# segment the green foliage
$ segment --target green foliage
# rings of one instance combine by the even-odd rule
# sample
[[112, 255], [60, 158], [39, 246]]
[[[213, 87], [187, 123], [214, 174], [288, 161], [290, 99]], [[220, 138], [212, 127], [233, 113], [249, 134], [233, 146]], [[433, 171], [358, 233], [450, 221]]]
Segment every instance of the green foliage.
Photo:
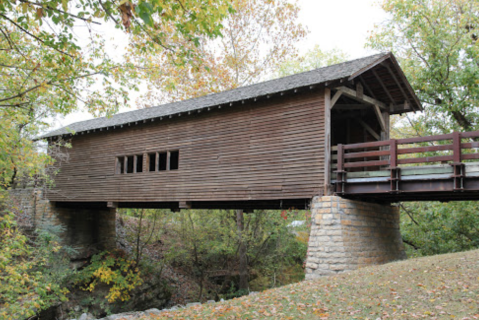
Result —
[[30, 240], [17, 228], [13, 213], [1, 213], [0, 218], [0, 318], [5, 319], [24, 319], [30, 317], [60, 301], [65, 301], [68, 291], [65, 287], [68, 279], [72, 272], [68, 267], [68, 258], [62, 251], [56, 235], [46, 231], [37, 231], [35, 239]]
[[458, 0], [437, 1], [433, 0], [382, 0], [382, 8], [390, 15], [391, 19], [376, 27], [368, 42], [369, 47], [383, 51], [392, 51], [398, 58], [407, 77], [425, 108], [424, 114], [417, 117], [416, 122], [425, 125], [426, 133], [446, 133], [456, 130], [465, 130], [469, 131], [478, 129], [479, 83], [479, 67], [477, 63], [479, 56], [478, 36], [479, 32], [479, 5], [478, 1]]
[[[302, 265], [306, 256], [307, 244], [302, 237], [302, 233], [309, 233], [309, 228], [307, 224], [297, 227], [290, 226], [293, 220], [307, 220], [305, 212], [293, 211], [272, 211], [256, 210], [252, 213], [244, 213], [244, 228], [241, 234], [241, 238], [238, 237], [237, 222], [234, 211], [228, 210], [186, 210], [175, 214], [168, 229], [168, 239], [170, 247], [174, 248], [170, 254], [173, 264], [189, 270], [197, 279], [200, 287], [209, 275], [214, 277], [216, 272], [226, 275], [217, 294], [225, 294], [232, 296], [239, 294], [231, 291], [231, 283], [238, 289], [238, 279], [234, 275], [238, 273], [239, 248], [240, 244], [245, 244], [246, 250], [248, 272], [255, 290], [261, 290], [300, 280], [304, 277]], [[293, 266], [299, 266], [302, 275], [298, 276], [285, 275], [291, 272]], [[253, 280], [261, 277], [260, 281]]]
[[[138, 67], [127, 58], [119, 57], [115, 45], [107, 44], [114, 27], [126, 33], [122, 45], [136, 48], [144, 53], [164, 51], [166, 59], [173, 61], [175, 66], [184, 65], [200, 65], [200, 54], [198, 48], [201, 39], [215, 38], [221, 35], [222, 19], [233, 11], [227, 0], [215, 1], [214, 6], [207, 0], [123, 1], [84, 1], [52, 0], [48, 1], [0, 0], [0, 81], [2, 85], [0, 92], [0, 128], [2, 135], [0, 142], [0, 187], [9, 188], [19, 176], [37, 174], [41, 167], [52, 164], [49, 156], [37, 154], [37, 146], [30, 140], [49, 128], [48, 122], [53, 118], [66, 115], [81, 108], [96, 116], [113, 114], [129, 104], [129, 91], [138, 90], [142, 75], [138, 71]], [[193, 45], [187, 47], [181, 44], [185, 41]]]
[[283, 63], [278, 66], [274, 76], [277, 78], [283, 77], [324, 67], [331, 65], [340, 63], [348, 60], [349, 57], [347, 53], [344, 52], [339, 49], [328, 50], [326, 51], [321, 49], [319, 45], [316, 45], [315, 47], [299, 58], [283, 62]]
[[[296, 56], [297, 52], [296, 43], [306, 36], [306, 29], [299, 21], [299, 7], [296, 0], [230, 0], [231, 5], [234, 9], [234, 13], [227, 16], [223, 21], [222, 37], [217, 39], [202, 39], [202, 45], [199, 49], [201, 54], [201, 69], [196, 65], [190, 65], [179, 66], [167, 57], [168, 51], [160, 51], [154, 55], [143, 53], [141, 45], [130, 49], [129, 58], [143, 67], [137, 71], [143, 73], [144, 77], [149, 79], [149, 91], [139, 99], [138, 103], [145, 107], [157, 105], [161, 102], [168, 102], [182, 100], [222, 91], [228, 90], [258, 82], [274, 70], [278, 64]], [[196, 45], [189, 41], [183, 41], [182, 45], [186, 48]], [[143, 43], [147, 46], [148, 42]]]
[[101, 283], [110, 286], [109, 293], [104, 297], [111, 303], [118, 301], [125, 301], [129, 300], [131, 291], [143, 283], [140, 270], [136, 266], [135, 261], [128, 259], [122, 251], [117, 250], [112, 252], [103, 252], [93, 256], [90, 264], [76, 275], [74, 283], [80, 286], [83, 290], [93, 292]]
[[404, 240], [409, 243], [406, 247], [410, 256], [416, 256], [431, 255], [469, 250], [479, 248], [479, 216], [477, 213], [477, 202], [452, 202], [448, 203], [428, 202], [421, 203], [410, 203], [403, 205], [403, 209], [401, 213], [401, 229]]

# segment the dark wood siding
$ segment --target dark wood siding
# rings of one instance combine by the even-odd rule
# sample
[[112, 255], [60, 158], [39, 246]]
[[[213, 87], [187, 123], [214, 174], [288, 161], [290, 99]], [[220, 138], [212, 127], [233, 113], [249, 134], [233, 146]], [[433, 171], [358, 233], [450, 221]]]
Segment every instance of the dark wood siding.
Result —
[[[70, 157], [69, 162], [62, 164], [60, 172], [57, 176], [55, 188], [49, 192], [48, 198], [53, 201], [95, 202], [100, 201], [127, 202], [208, 201], [236, 201], [310, 198], [321, 193], [324, 185], [324, 91], [317, 91], [235, 106], [226, 106], [219, 110], [205, 112], [113, 130], [74, 136], [72, 140], [72, 148], [68, 150]], [[167, 150], [179, 150], [179, 170], [170, 171], [148, 172], [146, 161], [148, 157], [144, 157], [144, 172], [131, 174], [115, 174], [116, 156], [134, 155]]]

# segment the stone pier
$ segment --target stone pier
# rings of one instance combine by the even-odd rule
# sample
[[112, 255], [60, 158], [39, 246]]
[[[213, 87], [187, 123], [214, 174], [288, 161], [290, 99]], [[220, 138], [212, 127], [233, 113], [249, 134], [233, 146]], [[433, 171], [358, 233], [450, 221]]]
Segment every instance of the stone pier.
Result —
[[30, 189], [16, 189], [9, 192], [13, 210], [17, 216], [20, 225], [23, 229], [32, 231], [36, 229], [45, 229], [56, 230], [59, 234], [62, 244], [75, 249], [77, 253], [71, 258], [75, 260], [81, 259], [85, 259], [102, 250], [108, 250], [116, 248], [116, 209], [104, 208], [90, 208], [78, 206], [68, 208], [62, 207], [58, 207], [44, 198], [40, 190]]
[[366, 266], [385, 263], [406, 258], [399, 227], [399, 208], [390, 206], [349, 200], [334, 196], [314, 197], [311, 205], [312, 223], [306, 265], [306, 279], [311, 280], [319, 277], [357, 269]]

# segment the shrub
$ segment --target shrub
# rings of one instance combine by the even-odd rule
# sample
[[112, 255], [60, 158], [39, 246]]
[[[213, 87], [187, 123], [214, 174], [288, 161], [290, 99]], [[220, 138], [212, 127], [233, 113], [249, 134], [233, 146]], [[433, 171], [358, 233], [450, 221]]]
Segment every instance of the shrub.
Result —
[[66, 281], [72, 272], [68, 267], [68, 259], [63, 252], [56, 235], [47, 231], [37, 231], [31, 240], [17, 228], [14, 214], [5, 211], [0, 217], [0, 318], [5, 319], [17, 319], [30, 317], [60, 301], [67, 301], [66, 295], [68, 291], [65, 287]]
[[140, 272], [136, 265], [135, 261], [126, 258], [124, 252], [119, 250], [115, 250], [111, 252], [103, 252], [93, 256], [89, 265], [78, 273], [75, 278], [75, 284], [80, 286], [83, 290], [93, 292], [100, 282], [110, 286], [109, 293], [104, 297], [111, 303], [115, 302], [119, 300], [124, 301], [129, 300], [131, 291], [137, 286], [141, 285], [143, 281], [141, 278]]

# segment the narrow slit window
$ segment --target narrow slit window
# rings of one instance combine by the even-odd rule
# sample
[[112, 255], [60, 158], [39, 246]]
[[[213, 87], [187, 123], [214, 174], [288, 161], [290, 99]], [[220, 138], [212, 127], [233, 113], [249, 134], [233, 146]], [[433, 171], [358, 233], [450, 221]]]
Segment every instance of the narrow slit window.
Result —
[[133, 173], [134, 167], [134, 156], [128, 156], [127, 158], [126, 173]]
[[177, 170], [179, 167], [179, 151], [177, 150], [175, 151], [171, 151], [170, 154], [170, 165], [169, 170]]
[[123, 173], [124, 171], [124, 161], [125, 161], [124, 157], [117, 157], [117, 162], [116, 173], [119, 174]]
[[139, 173], [143, 172], [143, 155], [137, 155], [136, 158], [136, 172]]
[[165, 152], [160, 152], [162, 153], [158, 153], [159, 159], [159, 164], [158, 169], [159, 171], [163, 171], [167, 170], [167, 153]]
[[148, 155], [149, 163], [149, 171], [152, 172], [156, 171], [156, 153], [151, 153]]

